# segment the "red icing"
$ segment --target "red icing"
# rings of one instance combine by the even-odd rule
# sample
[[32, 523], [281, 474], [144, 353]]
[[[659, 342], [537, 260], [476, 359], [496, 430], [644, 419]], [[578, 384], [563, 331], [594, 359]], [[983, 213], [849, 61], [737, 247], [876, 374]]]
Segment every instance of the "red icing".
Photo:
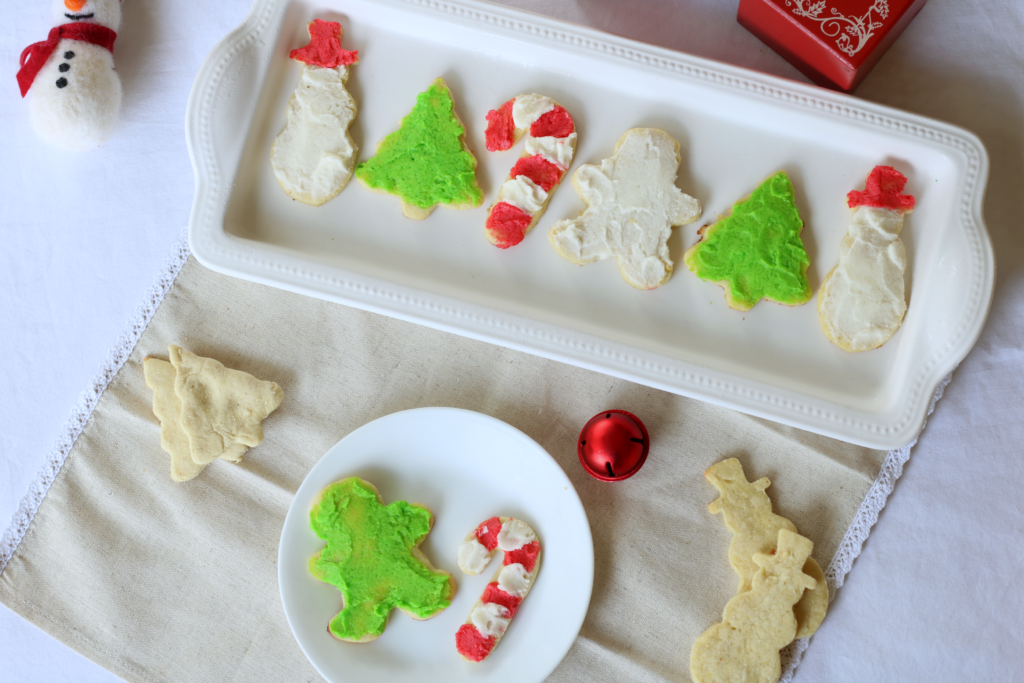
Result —
[[492, 517], [481, 524], [475, 531], [476, 536], [479, 542], [489, 551], [494, 551], [497, 547], [497, 539], [501, 526], [501, 520], [497, 517]]
[[486, 131], [486, 147], [488, 151], [509, 150], [514, 143], [514, 125], [512, 110], [515, 99], [513, 98], [496, 110], [490, 110], [486, 116], [488, 123]]
[[471, 661], [478, 662], [486, 658], [494, 647], [497, 640], [493, 637], [483, 636], [475, 626], [467, 623], [460, 627], [456, 635], [456, 644], [458, 652]]
[[900, 194], [908, 179], [893, 167], [885, 166], [876, 166], [867, 177], [865, 191], [851, 191], [847, 196], [848, 206], [852, 208], [859, 206], [866, 206], [905, 211], [911, 210], [915, 205], [915, 200], [913, 196]]
[[[513, 246], [521, 242], [524, 238], [527, 230], [532, 221], [532, 217], [519, 208], [505, 202], [499, 202], [492, 207], [486, 222], [486, 228], [495, 241], [496, 246], [503, 249]], [[496, 534], [493, 540], [496, 546]]]
[[510, 551], [504, 553], [503, 565], [507, 565], [517, 563], [522, 564], [527, 573], [532, 572], [535, 566], [537, 558], [540, 552], [540, 545], [538, 541], [534, 541], [524, 545], [521, 549]]
[[544, 114], [533, 123], [530, 129], [530, 135], [534, 137], [539, 137], [552, 136], [558, 138], [563, 138], [574, 132], [574, 126], [572, 118], [564, 108], [556, 105], [554, 109]]
[[538, 154], [527, 157], [521, 157], [511, 170], [509, 176], [513, 178], [523, 175], [528, 178], [548, 192], [560, 182], [563, 172], [561, 168]]
[[341, 35], [342, 31], [340, 23], [316, 19], [307, 25], [310, 35], [310, 41], [308, 46], [290, 51], [290, 58], [312, 65], [328, 68], [357, 63], [358, 59], [358, 51], [346, 51], [341, 48]]
[[502, 606], [509, 610], [509, 619], [513, 617], [518, 607], [522, 601], [522, 598], [507, 593], [499, 588], [497, 582], [493, 582], [488, 584], [480, 600], [484, 603], [494, 603]]

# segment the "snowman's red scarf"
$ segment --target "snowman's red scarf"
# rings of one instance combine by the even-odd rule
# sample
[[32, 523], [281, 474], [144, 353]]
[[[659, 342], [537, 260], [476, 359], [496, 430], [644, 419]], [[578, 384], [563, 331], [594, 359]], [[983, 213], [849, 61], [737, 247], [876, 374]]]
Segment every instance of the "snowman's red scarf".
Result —
[[20, 69], [17, 75], [22, 97], [26, 95], [38, 74], [57, 47], [60, 40], [65, 39], [77, 40], [101, 46], [112, 52], [117, 33], [111, 29], [94, 23], [76, 22], [57, 26], [50, 30], [47, 40], [31, 45], [24, 50], [20, 59]]

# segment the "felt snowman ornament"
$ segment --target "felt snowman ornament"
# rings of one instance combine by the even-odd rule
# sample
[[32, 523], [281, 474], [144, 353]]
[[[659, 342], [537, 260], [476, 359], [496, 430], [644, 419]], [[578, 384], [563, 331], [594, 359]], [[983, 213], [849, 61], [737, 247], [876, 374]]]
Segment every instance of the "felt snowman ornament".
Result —
[[29, 46], [22, 54], [17, 78], [23, 98], [30, 92], [30, 119], [35, 130], [45, 140], [59, 147], [72, 150], [83, 150], [95, 148], [109, 137], [117, 121], [121, 99], [121, 83], [114, 69], [112, 50], [121, 20], [120, 0], [53, 0], [54, 27], [46, 40]]

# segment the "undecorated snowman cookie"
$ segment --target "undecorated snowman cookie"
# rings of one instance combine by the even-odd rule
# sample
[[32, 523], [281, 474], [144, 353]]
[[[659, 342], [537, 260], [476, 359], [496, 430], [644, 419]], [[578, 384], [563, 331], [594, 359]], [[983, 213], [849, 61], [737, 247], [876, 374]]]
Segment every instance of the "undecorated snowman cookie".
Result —
[[779, 651], [795, 639], [797, 624], [794, 614], [794, 605], [806, 591], [814, 588], [817, 581], [802, 570], [813, 549], [813, 542], [797, 533], [783, 529], [779, 531], [773, 554], [755, 554], [752, 561], [758, 569], [753, 578], [751, 589], [735, 595], [726, 605], [722, 621], [706, 630], [695, 642], [691, 651], [690, 672], [693, 683], [774, 683], [781, 676], [781, 659]]
[[584, 265], [610, 257], [615, 258], [622, 276], [628, 284], [639, 289], [653, 289], [667, 282], [674, 270], [667, 243], [672, 227], [693, 222], [700, 214], [699, 202], [674, 186], [680, 161], [679, 144], [663, 130], [638, 128], [629, 130], [619, 139], [612, 156], [603, 160], [599, 166], [585, 164], [573, 174], [573, 185], [587, 207], [578, 218], [557, 221], [549, 231], [549, 240], [559, 255], [575, 264]]

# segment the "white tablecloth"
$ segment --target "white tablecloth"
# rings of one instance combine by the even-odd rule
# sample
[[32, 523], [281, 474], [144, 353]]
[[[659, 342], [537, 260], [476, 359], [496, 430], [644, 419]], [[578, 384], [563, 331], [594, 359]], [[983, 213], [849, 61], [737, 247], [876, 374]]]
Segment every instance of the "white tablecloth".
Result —
[[[1015, 200], [1024, 183], [1024, 5], [1020, 0], [989, 0], [984, 4], [931, 0], [858, 90], [857, 96], [962, 125], [980, 135], [992, 158], [984, 215], [996, 249], [998, 272], [993, 310], [979, 343], [955, 373], [875, 529], [799, 668], [798, 681], [1016, 680], [1024, 666], [1024, 583], [1018, 578], [1024, 566], [1024, 389], [1024, 233]], [[50, 149], [33, 136], [14, 78], [22, 48], [47, 36], [50, 12], [46, 2], [8, 3], [0, 50], [8, 85], [0, 87], [0, 229], [0, 368], [0, 530], [13, 514], [83, 390], [87, 388], [187, 222], [194, 186], [183, 134], [184, 107], [193, 76], [212, 45], [244, 18], [249, 0], [198, 5], [164, 0], [126, 0], [115, 57], [125, 92], [122, 119], [114, 138], [97, 151], [73, 155]], [[663, 46], [799, 80], [807, 79], [734, 22], [737, 0], [505, 0], [511, 4]], [[67, 680], [112, 682], [118, 680], [0, 606], [0, 679], [29, 683]]]

